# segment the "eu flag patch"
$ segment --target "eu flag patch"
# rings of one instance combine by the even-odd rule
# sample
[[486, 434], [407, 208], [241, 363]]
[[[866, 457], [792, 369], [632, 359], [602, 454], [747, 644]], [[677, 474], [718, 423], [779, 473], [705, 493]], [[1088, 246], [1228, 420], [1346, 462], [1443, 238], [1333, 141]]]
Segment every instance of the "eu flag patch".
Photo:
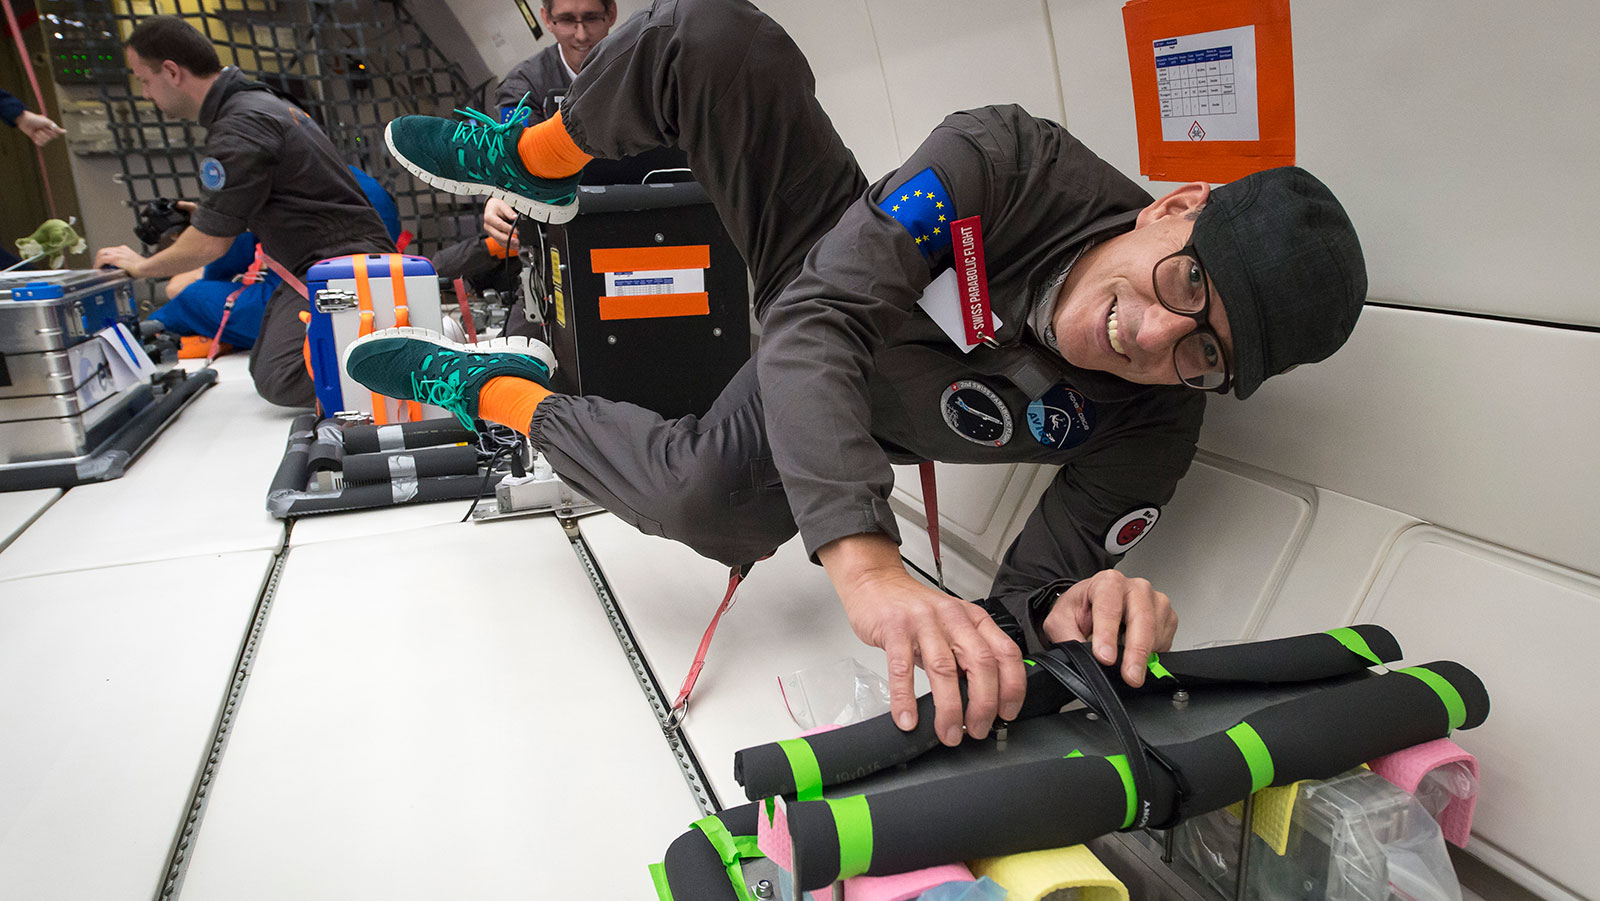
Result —
[[879, 204], [880, 209], [901, 224], [912, 237], [924, 258], [932, 261], [951, 249], [950, 223], [956, 216], [951, 195], [931, 168], [926, 168], [902, 184]]

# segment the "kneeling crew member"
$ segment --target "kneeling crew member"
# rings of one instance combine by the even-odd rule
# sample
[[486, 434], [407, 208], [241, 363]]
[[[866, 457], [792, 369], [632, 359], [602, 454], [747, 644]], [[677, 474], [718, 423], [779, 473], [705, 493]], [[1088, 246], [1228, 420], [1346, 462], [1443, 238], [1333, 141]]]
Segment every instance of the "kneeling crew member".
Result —
[[[167, 116], [196, 120], [207, 129], [200, 174], [202, 193], [190, 226], [171, 247], [147, 258], [126, 246], [101, 249], [95, 264], [120, 267], [136, 278], [165, 278], [196, 268], [221, 257], [241, 232], [253, 231], [267, 253], [302, 280], [310, 266], [321, 259], [353, 254], [397, 252], [380, 218], [326, 135], [305, 112], [230, 66], [224, 70], [210, 41], [183, 20], [169, 15], [143, 19], [129, 36], [125, 56], [145, 95]], [[305, 330], [299, 316], [310, 304], [286, 283], [269, 300], [249, 366], [259, 395], [282, 406], [313, 406], [316, 394], [302, 355]]]

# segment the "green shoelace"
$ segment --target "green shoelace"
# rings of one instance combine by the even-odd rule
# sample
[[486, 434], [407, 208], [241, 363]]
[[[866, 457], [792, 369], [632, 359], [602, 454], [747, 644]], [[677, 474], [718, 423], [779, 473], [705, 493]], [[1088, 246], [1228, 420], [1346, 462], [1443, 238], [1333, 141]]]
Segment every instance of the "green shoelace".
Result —
[[504, 156], [506, 134], [514, 126], [520, 127], [523, 110], [527, 108], [527, 93], [522, 98], [506, 122], [501, 123], [486, 114], [471, 108], [453, 110], [469, 120], [458, 123], [451, 142], [470, 144], [485, 152], [491, 164], [497, 164]]

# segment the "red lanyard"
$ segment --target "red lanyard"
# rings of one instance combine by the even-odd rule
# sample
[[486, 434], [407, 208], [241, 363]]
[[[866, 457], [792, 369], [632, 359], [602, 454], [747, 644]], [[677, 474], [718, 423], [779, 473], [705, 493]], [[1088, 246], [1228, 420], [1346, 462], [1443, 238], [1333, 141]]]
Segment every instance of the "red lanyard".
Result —
[[741, 567], [731, 567], [726, 594], [704, 633], [691, 666], [679, 692], [673, 703], [664, 729], [669, 732], [678, 728], [687, 716], [689, 699], [702, 668], [710, 645], [721, 618], [732, 606], [737, 588], [742, 580]]

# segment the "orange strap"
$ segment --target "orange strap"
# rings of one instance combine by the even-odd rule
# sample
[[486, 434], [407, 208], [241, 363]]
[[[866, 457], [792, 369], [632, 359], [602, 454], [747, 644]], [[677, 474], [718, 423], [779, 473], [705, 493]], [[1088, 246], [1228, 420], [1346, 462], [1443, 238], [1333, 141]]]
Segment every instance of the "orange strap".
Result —
[[[398, 254], [389, 256], [389, 273], [394, 301], [395, 323], [397, 327], [406, 327], [410, 325], [407, 292], [404, 274], [404, 257]], [[408, 419], [413, 422], [420, 421], [422, 417], [420, 404], [413, 400], [406, 402]]]
[[[358, 254], [351, 257], [357, 288], [359, 315], [358, 337], [363, 337], [374, 332], [374, 314], [366, 254]], [[386, 401], [384, 397], [376, 392], [372, 392], [372, 399], [374, 422], [379, 425], [387, 424]]]

